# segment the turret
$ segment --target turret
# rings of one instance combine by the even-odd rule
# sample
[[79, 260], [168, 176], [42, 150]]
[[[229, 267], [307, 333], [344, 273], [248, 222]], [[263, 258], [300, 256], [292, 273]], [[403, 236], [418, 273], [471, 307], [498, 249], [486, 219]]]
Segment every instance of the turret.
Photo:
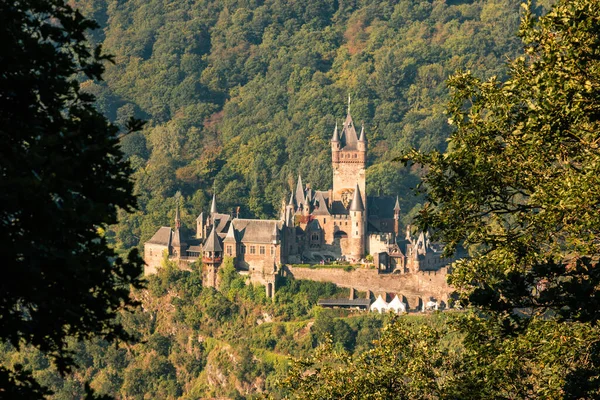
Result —
[[361, 152], [366, 152], [367, 148], [367, 143], [366, 136], [364, 128], [364, 123], [361, 128], [361, 131], [360, 136], [357, 143], [357, 150]]
[[340, 140], [337, 120], [336, 123], [332, 139], [331, 140], [332, 152], [336, 152], [340, 150], [341, 148], [341, 142]]
[[400, 230], [400, 214], [401, 208], [400, 210], [399, 199], [397, 195], [395, 206], [394, 209], [394, 233], [396, 237], [398, 237]]
[[233, 220], [229, 225], [228, 231], [223, 241], [223, 243], [225, 250], [225, 255], [231, 257], [237, 257], [237, 245], [238, 241], [236, 235]]
[[218, 288], [218, 267], [222, 264], [223, 248], [221, 244], [220, 239], [217, 234], [214, 224], [203, 246], [203, 255], [202, 259], [204, 268], [203, 281], [203, 286]]
[[185, 250], [187, 249], [187, 245], [181, 236], [181, 232], [180, 231], [181, 225], [179, 209], [179, 201], [177, 205], [174, 221], [175, 223], [175, 228], [172, 235], [171, 244], [172, 249], [171, 252], [173, 256], [180, 257], [186, 255]]
[[303, 206], [304, 206], [305, 200], [304, 187], [302, 181], [301, 175], [299, 173], [296, 189], [295, 196], [295, 200], [297, 209], [298, 209]]
[[366, 228], [365, 230], [366, 222], [366, 213], [358, 183], [357, 183], [354, 190], [352, 202], [350, 204], [349, 210], [352, 228], [350, 234], [351, 247], [350, 250], [351, 254], [355, 259], [359, 259], [364, 256], [366, 248]]

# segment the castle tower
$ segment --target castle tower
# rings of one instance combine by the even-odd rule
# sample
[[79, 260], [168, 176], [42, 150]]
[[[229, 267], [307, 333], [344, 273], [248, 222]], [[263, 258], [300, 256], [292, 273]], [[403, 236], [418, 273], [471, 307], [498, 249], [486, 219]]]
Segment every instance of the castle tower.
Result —
[[352, 257], [356, 259], [362, 258], [365, 254], [366, 246], [366, 211], [363, 203], [360, 189], [357, 182], [353, 195], [352, 201], [349, 208], [352, 227], [349, 238], [350, 238], [350, 247], [349, 249]]
[[349, 106], [346, 119], [343, 125], [341, 135], [338, 131], [337, 124], [331, 141], [332, 151], [333, 186], [332, 195], [334, 201], [341, 201], [347, 206], [349, 202], [352, 198], [352, 194], [357, 183], [361, 193], [363, 206], [366, 212], [366, 181], [365, 177], [367, 150], [367, 144], [366, 135], [363, 127], [359, 137], [357, 134], [350, 112]]
[[177, 205], [174, 222], [175, 222], [175, 227], [171, 241], [171, 248], [172, 246], [171, 252], [173, 256], [180, 257], [186, 255], [185, 250], [187, 247], [187, 243], [182, 239], [180, 231], [181, 225], [179, 209], [179, 202]]
[[203, 258], [202, 256], [204, 274], [203, 272], [203, 286], [218, 288], [218, 268], [221, 264], [223, 259], [223, 248], [216, 232], [216, 228], [213, 226], [211, 231], [203, 247]]

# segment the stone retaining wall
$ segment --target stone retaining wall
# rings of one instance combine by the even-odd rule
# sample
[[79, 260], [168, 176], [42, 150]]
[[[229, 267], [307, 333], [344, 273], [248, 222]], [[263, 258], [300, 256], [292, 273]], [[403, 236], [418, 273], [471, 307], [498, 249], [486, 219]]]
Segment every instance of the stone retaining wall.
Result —
[[350, 271], [330, 268], [318, 269], [305, 268], [290, 266], [283, 266], [283, 273], [298, 279], [303, 279], [324, 282], [331, 282], [341, 287], [355, 288], [360, 291], [372, 291], [375, 295], [385, 293], [393, 293], [404, 296], [404, 301], [408, 303], [409, 308], [414, 309], [420, 306], [422, 301], [427, 302], [431, 296], [436, 300], [446, 302], [452, 289], [447, 282], [447, 267], [443, 267], [436, 271], [420, 271], [416, 273], [402, 274], [381, 274], [375, 269], [357, 269]]

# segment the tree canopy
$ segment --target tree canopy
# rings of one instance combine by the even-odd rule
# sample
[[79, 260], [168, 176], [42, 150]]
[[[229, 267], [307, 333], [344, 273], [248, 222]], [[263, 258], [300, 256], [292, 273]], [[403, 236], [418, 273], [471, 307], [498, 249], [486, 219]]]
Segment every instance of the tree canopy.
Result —
[[461, 242], [471, 249], [472, 257], [454, 264], [450, 282], [457, 290], [463, 303], [476, 307], [479, 312], [465, 319], [460, 327], [466, 334], [469, 368], [464, 380], [479, 398], [596, 398], [599, 394], [600, 365], [599, 361], [600, 275], [600, 153], [599, 149], [600, 103], [600, 2], [586, 0], [558, 1], [549, 13], [538, 19], [526, 5], [519, 33], [524, 45], [524, 55], [510, 62], [507, 80], [475, 78], [471, 72], [459, 72], [448, 80], [452, 93], [448, 109], [449, 121], [455, 127], [446, 152], [412, 153], [411, 158], [429, 167], [424, 180], [430, 204], [421, 211], [421, 225], [433, 228], [451, 251]]
[[[330, 143], [335, 121], [345, 117], [348, 94], [352, 97], [351, 112], [356, 123], [364, 121], [369, 144], [367, 187], [371, 194], [400, 195], [402, 216], [408, 224], [410, 211], [422, 201], [411, 193], [421, 173], [392, 160], [414, 147], [424, 150], [444, 149], [450, 130], [442, 111], [448, 98], [445, 79], [459, 68], [469, 69], [484, 77], [505, 75], [504, 59], [518, 55], [518, 13], [520, 0], [484, 0], [462, 1], [431, 0], [299, 1], [276, 0], [260, 1], [172, 0], [168, 4], [161, 0], [71, 0], [84, 14], [98, 20], [102, 27], [90, 37], [115, 56], [115, 64], [107, 67], [104, 82], [82, 82], [85, 91], [96, 95], [99, 108], [116, 124], [131, 113], [150, 122], [143, 131], [132, 136], [121, 146], [134, 167], [140, 212], [122, 216], [118, 225], [111, 227], [116, 247], [127, 248], [146, 241], [161, 227], [173, 222], [175, 192], [183, 193], [181, 214], [183, 226], [194, 227], [196, 217], [210, 206], [213, 189], [218, 193], [219, 212], [228, 212], [240, 205], [242, 217], [278, 218], [282, 199], [287, 199], [299, 173], [317, 190], [328, 190], [332, 180]], [[538, 0], [537, 12], [543, 12], [549, 0]]]
[[[116, 128], [94, 106], [94, 97], [81, 91], [78, 77], [99, 80], [104, 69], [103, 62], [108, 59], [98, 47], [90, 48], [85, 38], [86, 31], [98, 26], [61, 0], [24, 0], [0, 3], [0, 39], [3, 45], [0, 56], [0, 255], [4, 266], [0, 287], [0, 339], [17, 347], [32, 345], [49, 355], [60, 372], [67, 372], [75, 362], [66, 347], [67, 337], [82, 339], [97, 335], [110, 340], [126, 340], [130, 338], [114, 318], [117, 311], [134, 304], [129, 295], [130, 285], [141, 287], [139, 278], [143, 263], [134, 249], [124, 261], [108, 245], [101, 229], [117, 222], [117, 208], [130, 212], [136, 207], [129, 165], [119, 148]], [[0, 395], [15, 398], [41, 395], [44, 390], [22, 371], [0, 366]]]

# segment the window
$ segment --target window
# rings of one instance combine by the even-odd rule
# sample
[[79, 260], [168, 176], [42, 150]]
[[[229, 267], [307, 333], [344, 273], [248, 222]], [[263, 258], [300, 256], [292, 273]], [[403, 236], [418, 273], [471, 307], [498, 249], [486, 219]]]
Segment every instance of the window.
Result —
[[265, 246], [260, 246], [259, 249], [259, 254], [264, 255], [265, 253]]
[[256, 254], [256, 250], [255, 246], [250, 246], [250, 254]]
[[324, 218], [323, 223], [324, 224], [326, 224], [326, 218]]
[[358, 227], [358, 222], [356, 222], [356, 226]]
[[270, 253], [271, 256], [274, 256], [275, 252], [275, 247], [273, 246], [271, 246]]
[[358, 235], [358, 231], [356, 231], [356, 235]]
[[226, 248], [227, 255], [232, 255], [232, 246], [228, 245]]
[[319, 235], [315, 233], [314, 232], [311, 236], [311, 240], [316, 241], [320, 240], [319, 239]]

